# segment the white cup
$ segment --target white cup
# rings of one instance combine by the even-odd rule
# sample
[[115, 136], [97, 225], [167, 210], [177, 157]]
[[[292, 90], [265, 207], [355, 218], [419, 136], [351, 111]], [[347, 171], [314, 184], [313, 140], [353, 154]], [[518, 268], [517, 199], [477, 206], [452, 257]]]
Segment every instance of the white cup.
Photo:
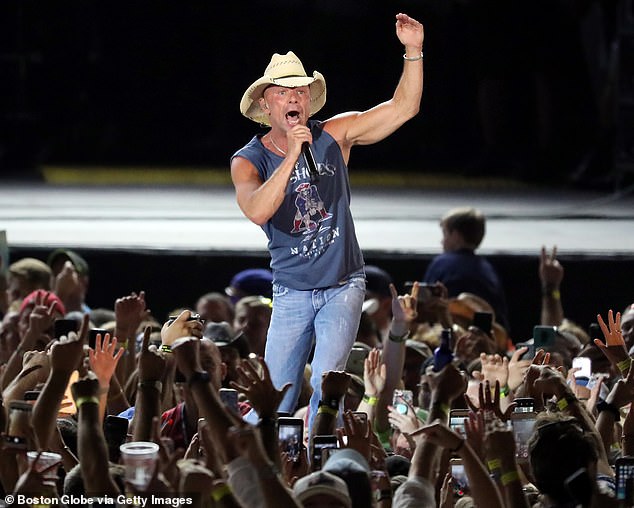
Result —
[[[49, 452], [27, 451], [27, 459], [29, 466], [35, 461], [39, 454], [39, 458], [35, 467], [35, 471], [41, 472], [55, 464], [61, 464], [62, 457], [59, 453]], [[50, 480], [57, 481], [58, 478], [57, 473], [57, 468], [52, 468], [44, 474], [43, 478], [46, 480]]]
[[125, 466], [125, 479], [132, 485], [141, 490], [147, 487], [154, 473], [157, 461], [159, 448], [158, 444], [151, 442], [139, 441], [126, 443], [120, 446], [121, 457]]

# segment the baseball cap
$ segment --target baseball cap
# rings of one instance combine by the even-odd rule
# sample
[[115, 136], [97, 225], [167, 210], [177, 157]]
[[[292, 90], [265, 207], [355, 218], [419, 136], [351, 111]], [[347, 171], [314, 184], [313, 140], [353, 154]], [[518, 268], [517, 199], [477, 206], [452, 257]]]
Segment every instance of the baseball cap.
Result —
[[250, 348], [247, 340], [243, 333], [235, 335], [233, 330], [230, 324], [224, 321], [222, 322], [206, 322], [203, 332], [203, 337], [212, 340], [219, 348], [226, 347], [232, 347], [238, 351], [238, 353], [241, 358], [248, 358], [250, 352]]
[[384, 297], [391, 297], [390, 284], [393, 283], [392, 277], [384, 270], [374, 265], [365, 265], [366, 285], [366, 293], [370, 293]]
[[75, 269], [79, 275], [89, 275], [89, 268], [88, 264], [83, 257], [74, 251], [67, 249], [56, 249], [48, 256], [47, 264], [52, 268], [56, 260], [61, 257], [64, 257], [71, 261]]
[[372, 505], [372, 492], [370, 480], [370, 468], [366, 459], [356, 450], [349, 448], [344, 448], [333, 453], [328, 459], [322, 470], [334, 474], [343, 480], [347, 485], [353, 508], [366, 508]]
[[352, 504], [348, 491], [348, 487], [344, 481], [335, 475], [324, 471], [318, 471], [305, 476], [297, 481], [293, 487], [293, 492], [298, 500], [303, 503], [305, 501], [316, 495], [327, 495], [341, 502], [347, 508], [351, 508]]
[[37, 283], [41, 286], [47, 289], [50, 287], [50, 281], [52, 273], [48, 265], [42, 261], [31, 257], [25, 257], [13, 263], [9, 266], [9, 273], [13, 275], [21, 276], [31, 282]]
[[254, 268], [256, 269], [247, 269], [237, 273], [231, 280], [230, 285], [225, 289], [225, 293], [230, 297], [234, 303], [242, 297], [256, 295], [272, 298], [272, 281], [273, 279], [271, 271], [266, 269]]

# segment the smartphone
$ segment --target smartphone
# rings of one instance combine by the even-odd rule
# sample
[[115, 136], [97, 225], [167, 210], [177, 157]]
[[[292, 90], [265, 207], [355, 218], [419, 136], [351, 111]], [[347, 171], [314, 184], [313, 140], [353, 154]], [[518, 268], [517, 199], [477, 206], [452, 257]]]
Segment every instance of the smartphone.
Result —
[[634, 503], [634, 456], [624, 456], [617, 459], [615, 464], [616, 474], [616, 499], [620, 501], [625, 501], [625, 505], [629, 506]]
[[228, 388], [221, 388], [219, 391], [220, 398], [225, 405], [227, 407], [236, 414], [239, 414], [238, 397], [238, 391], [234, 389]]
[[78, 321], [74, 319], [65, 319], [61, 318], [54, 321], [54, 331], [55, 339], [58, 339], [63, 336], [68, 336], [70, 332], [77, 332], [79, 327]]
[[520, 357], [521, 360], [525, 359], [532, 360], [535, 356], [536, 352], [536, 348], [534, 343], [522, 342], [523, 343], [518, 343], [516, 344], [516, 348], [518, 349], [522, 347], [526, 347], [527, 351]]
[[590, 357], [575, 357], [572, 362], [572, 367], [581, 369], [574, 374], [575, 378], [586, 378], [587, 381], [592, 375], [592, 363]]
[[345, 368], [346, 372], [355, 373], [363, 376], [364, 368], [364, 362], [370, 352], [366, 348], [358, 347], [353, 347], [350, 352]]
[[393, 395], [392, 405], [399, 413], [403, 414], [407, 414], [409, 407], [407, 403], [409, 403], [409, 405], [413, 405], [413, 392], [409, 390], [405, 390], [395, 389]]
[[472, 325], [488, 335], [491, 335], [493, 317], [491, 312], [475, 312], [472, 322]]
[[[192, 312], [187, 320], [188, 321], [199, 321], [203, 322], [205, 320], [202, 320], [200, 314], [194, 313]], [[170, 324], [178, 318], [178, 316], [169, 316], [168, 319], [168, 324]]]
[[336, 435], [315, 435], [312, 439], [312, 455], [311, 459], [313, 470], [320, 470], [327, 460], [329, 452], [324, 453], [324, 450], [329, 449], [334, 449], [338, 448], [338, 440]]
[[352, 412], [354, 419], [360, 422], [366, 427], [367, 427], [368, 423], [368, 416], [366, 412], [359, 411], [356, 411]]
[[293, 461], [297, 462], [300, 458], [303, 440], [303, 428], [304, 424], [303, 419], [291, 417], [280, 417], [278, 420], [278, 436], [280, 451], [286, 452]]
[[511, 421], [516, 447], [516, 458], [519, 463], [528, 463], [528, 441], [533, 431], [537, 415], [537, 413], [533, 411], [534, 412], [515, 412], [511, 413]]
[[104, 435], [109, 446], [117, 448], [126, 441], [128, 431], [129, 421], [127, 418], [121, 417], [114, 415], [107, 415], [104, 420]]
[[91, 328], [89, 331], [88, 340], [88, 344], [90, 348], [95, 349], [97, 335], [100, 333], [102, 344], [106, 333], [110, 333], [105, 329], [97, 328]]
[[531, 397], [524, 397], [520, 398], [516, 398], [512, 401], [516, 404], [513, 411], [517, 413], [532, 413], [534, 410], [534, 399]]
[[450, 412], [449, 422], [450, 428], [458, 433], [463, 436], [465, 435], [465, 420], [468, 420], [469, 410], [465, 409], [451, 409]]
[[556, 327], [550, 326], [544, 326], [538, 325], [533, 328], [533, 335], [535, 350], [544, 349], [544, 351], [548, 351], [554, 346], [556, 337], [557, 331]]
[[4, 439], [4, 447], [16, 450], [27, 450], [27, 434], [26, 430], [31, 426], [31, 416], [33, 407], [29, 402], [23, 401], [13, 400], [9, 402], [9, 408], [8, 417], [9, 415], [8, 429]]
[[[417, 300], [419, 303], [423, 303], [427, 302], [433, 298], [438, 298], [442, 296], [442, 290], [441, 286], [434, 284], [422, 282], [419, 282], [419, 290]], [[407, 293], [410, 293], [414, 283], [411, 281], [409, 281], [404, 284], [404, 288]]]
[[454, 487], [454, 495], [457, 497], [462, 497], [469, 492], [469, 483], [462, 459], [456, 458], [452, 458], [450, 461], [450, 470]]

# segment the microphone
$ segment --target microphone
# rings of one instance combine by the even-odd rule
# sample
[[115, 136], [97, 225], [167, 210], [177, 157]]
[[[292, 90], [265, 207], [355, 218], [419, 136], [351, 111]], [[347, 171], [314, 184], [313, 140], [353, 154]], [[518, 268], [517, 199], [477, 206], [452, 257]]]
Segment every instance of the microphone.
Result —
[[310, 178], [311, 181], [318, 181], [318, 173], [316, 163], [314, 157], [310, 148], [310, 144], [306, 141], [302, 143], [302, 153], [305, 159], [307, 165]]

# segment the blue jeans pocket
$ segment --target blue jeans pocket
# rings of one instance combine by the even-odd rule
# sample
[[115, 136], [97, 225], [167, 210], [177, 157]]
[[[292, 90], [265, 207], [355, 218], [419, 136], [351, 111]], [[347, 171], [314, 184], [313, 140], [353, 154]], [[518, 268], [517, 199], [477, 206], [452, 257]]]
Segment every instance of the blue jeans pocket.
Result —
[[276, 297], [280, 297], [285, 295], [289, 292], [288, 288], [282, 285], [275, 283], [272, 286], [272, 294], [274, 298]]

